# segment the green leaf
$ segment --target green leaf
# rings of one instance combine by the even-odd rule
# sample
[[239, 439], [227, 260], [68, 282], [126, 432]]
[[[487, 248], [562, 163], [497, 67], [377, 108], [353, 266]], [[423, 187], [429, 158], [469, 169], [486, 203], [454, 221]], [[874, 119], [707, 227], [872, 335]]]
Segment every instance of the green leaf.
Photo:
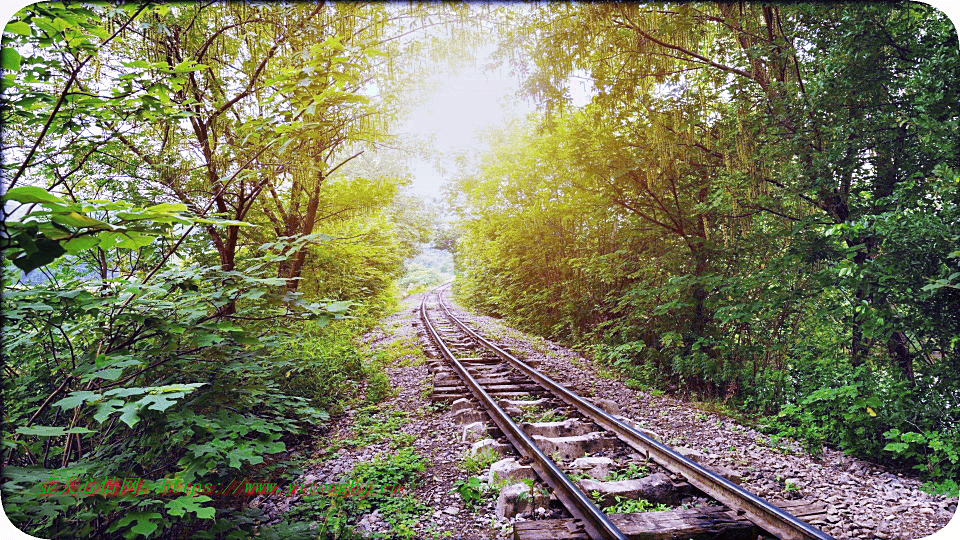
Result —
[[68, 396], [54, 403], [53, 406], [58, 406], [63, 409], [72, 409], [77, 407], [88, 401], [94, 401], [98, 400], [102, 397], [99, 393], [87, 391], [75, 391]]
[[16, 34], [24, 36], [28, 36], [32, 35], [31, 27], [26, 23], [21, 21], [17, 21], [8, 23], [4, 29], [4, 33], [5, 32]]
[[901, 443], [891, 442], [886, 445], [883, 450], [888, 451], [892, 451], [898, 454], [906, 450], [910, 446], [905, 443]]
[[117, 522], [117, 527], [123, 527], [129, 524], [133, 521], [136, 521], [136, 525], [131, 528], [132, 531], [144, 536], [149, 536], [158, 528], [158, 524], [152, 521], [162, 519], [161, 513], [153, 512], [129, 512]]
[[52, 220], [63, 225], [84, 228], [90, 228], [92, 227], [108, 229], [112, 228], [109, 224], [100, 220], [75, 212], [67, 213], [56, 213], [51, 216]]
[[183, 212], [187, 210], [186, 204], [178, 203], [175, 204], [167, 203], [156, 204], [145, 209], [146, 212], [157, 213], [168, 213]]
[[122, 400], [114, 399], [100, 404], [97, 411], [94, 415], [94, 419], [98, 422], [103, 423], [109, 416], [122, 409], [119, 408], [126, 403]]
[[85, 382], [97, 378], [114, 381], [123, 373], [123, 370], [118, 368], [109, 368], [107, 369], [101, 370], [89, 375], [85, 376], [82, 380]]
[[196, 496], [184, 495], [170, 501], [166, 504], [167, 512], [171, 515], [179, 517], [183, 517], [186, 512], [192, 512], [196, 514], [198, 518], [205, 519], [210, 519], [214, 517], [215, 513], [215, 509], [202, 507], [199, 503], [213, 500], [208, 496], [204, 495]]
[[144, 397], [137, 401], [138, 405], [145, 406], [149, 409], [160, 411], [164, 411], [168, 408], [176, 404], [175, 399], [185, 396], [183, 392], [176, 392], [175, 393], [163, 394], [152, 394]]
[[7, 71], [18, 71], [20, 67], [21, 57], [17, 51], [9, 47], [4, 47], [0, 53], [0, 69]]
[[4, 200], [11, 200], [23, 203], [40, 203], [47, 202], [63, 204], [67, 203], [63, 199], [51, 193], [45, 189], [33, 186], [21, 186], [9, 190], [4, 196]]
[[93, 433], [93, 430], [80, 427], [76, 427], [68, 429], [58, 426], [32, 426], [30, 427], [21, 427], [17, 428], [16, 432], [24, 435], [47, 436], [61, 436], [67, 434], [74, 434]]
[[99, 237], [92, 235], [87, 235], [83, 236], [77, 237], [62, 243], [62, 245], [69, 254], [76, 254], [81, 251], [93, 248], [97, 246], [99, 242]]

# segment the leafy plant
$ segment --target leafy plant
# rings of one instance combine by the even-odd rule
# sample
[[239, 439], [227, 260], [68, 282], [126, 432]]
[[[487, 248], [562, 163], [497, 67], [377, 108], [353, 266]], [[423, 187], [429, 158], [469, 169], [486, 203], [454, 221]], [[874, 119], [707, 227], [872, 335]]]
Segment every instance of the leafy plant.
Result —
[[449, 491], [458, 493], [464, 501], [468, 508], [472, 508], [481, 502], [484, 498], [485, 490], [481, 481], [478, 477], [473, 476], [465, 480], [461, 479], [454, 483], [453, 488]]
[[491, 448], [485, 447], [474, 452], [466, 451], [463, 455], [460, 463], [460, 467], [464, 472], [475, 474], [488, 467], [500, 459], [500, 454]]
[[627, 513], [657, 512], [670, 510], [670, 507], [663, 504], [654, 504], [645, 499], [624, 499], [619, 496], [614, 496], [615, 503], [604, 508], [604, 512], [612, 514]]

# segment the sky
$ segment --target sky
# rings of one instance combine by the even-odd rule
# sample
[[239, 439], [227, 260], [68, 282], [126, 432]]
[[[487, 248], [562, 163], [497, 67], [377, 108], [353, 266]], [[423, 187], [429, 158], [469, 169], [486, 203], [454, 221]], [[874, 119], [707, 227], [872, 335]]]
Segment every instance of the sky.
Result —
[[[486, 128], [505, 125], [511, 118], [522, 118], [535, 109], [531, 100], [519, 98], [520, 82], [518, 76], [511, 76], [505, 66], [491, 71], [483, 68], [489, 61], [495, 45], [489, 44], [476, 51], [476, 62], [457, 69], [449, 69], [431, 78], [436, 87], [427, 92], [420, 104], [414, 107], [396, 130], [402, 137], [433, 142], [434, 159], [414, 158], [409, 161], [413, 182], [410, 189], [413, 194], [428, 199], [439, 195], [443, 184], [451, 179], [454, 172], [452, 159], [459, 153], [473, 153], [481, 151], [484, 147], [478, 137], [479, 133]], [[437, 168], [438, 163], [447, 164], [445, 174]]]

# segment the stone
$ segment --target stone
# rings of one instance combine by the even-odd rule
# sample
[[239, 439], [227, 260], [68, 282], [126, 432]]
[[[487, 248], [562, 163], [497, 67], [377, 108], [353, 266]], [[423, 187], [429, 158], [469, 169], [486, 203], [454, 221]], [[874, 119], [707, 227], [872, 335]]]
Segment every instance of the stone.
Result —
[[544, 398], [539, 399], [530, 401], [520, 400], [510, 400], [504, 399], [498, 402], [503, 406], [511, 406], [523, 408], [527, 407], [538, 406], [546, 402], [548, 400]]
[[520, 483], [507, 486], [503, 488], [498, 496], [495, 513], [498, 518], [518, 518], [519, 514], [528, 513], [532, 512], [534, 508], [548, 505], [550, 496], [538, 490], [532, 490], [526, 483]]
[[476, 455], [479, 451], [488, 449], [493, 451], [502, 456], [509, 455], [513, 453], [512, 445], [497, 442], [496, 439], [488, 438], [479, 441], [472, 444], [469, 453], [472, 455]]
[[693, 449], [685, 447], [677, 447], [673, 450], [686, 458], [698, 463], [703, 463], [707, 457], [703, 453]]
[[553, 422], [524, 423], [520, 426], [529, 436], [556, 437], [564, 437], [588, 434], [593, 430], [591, 426], [577, 419], [572, 418], [563, 421]]
[[594, 399], [594, 404], [599, 408], [612, 415], [616, 415], [620, 414], [620, 407], [618, 403], [612, 400], [603, 398]]
[[436, 387], [459, 386], [460, 382], [459, 378], [451, 371], [438, 371], [434, 374], [433, 381], [433, 385]]
[[667, 475], [662, 473], [656, 473], [643, 478], [611, 482], [603, 482], [586, 479], [577, 482], [586, 493], [599, 492], [604, 504], [615, 504], [617, 495], [622, 499], [646, 499], [654, 503], [661, 503], [669, 505], [679, 505], [680, 491]]
[[486, 420], [486, 414], [476, 409], [463, 409], [454, 414], [454, 418], [455, 422], [462, 425], [465, 424], [469, 424]]
[[573, 461], [570, 468], [584, 472], [588, 474], [595, 479], [602, 480], [612, 471], [615, 465], [614, 461], [607, 457], [581, 457]]
[[443, 510], [443, 513], [445, 513], [449, 515], [455, 515], [459, 514], [460, 510], [457, 508], [453, 506], [449, 506]]
[[531, 466], [521, 465], [516, 459], [511, 457], [498, 461], [491, 465], [489, 470], [491, 482], [495, 484], [510, 483], [514, 483], [519, 482], [525, 479], [534, 480], [538, 477]]
[[611, 450], [617, 447], [617, 440], [609, 438], [598, 432], [593, 432], [583, 435], [567, 437], [543, 437], [535, 435], [531, 437], [536, 445], [546, 454], [552, 457], [556, 454], [564, 461], [572, 460], [587, 454], [595, 454]]
[[450, 409], [454, 414], [458, 413], [464, 410], [472, 410], [474, 407], [470, 399], [464, 397], [456, 400], [451, 404]]
[[467, 425], [463, 428], [462, 442], [473, 442], [487, 438], [488, 434], [488, 429], [485, 422], [474, 422]]

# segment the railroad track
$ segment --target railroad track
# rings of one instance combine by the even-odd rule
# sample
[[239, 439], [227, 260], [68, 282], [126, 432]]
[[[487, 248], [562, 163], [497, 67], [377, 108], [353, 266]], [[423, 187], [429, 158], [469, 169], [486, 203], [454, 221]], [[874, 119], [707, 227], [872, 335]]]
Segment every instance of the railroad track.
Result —
[[[517, 522], [514, 531], [516, 539], [735, 538], [756, 539], [758, 535], [785, 539], [827, 539], [831, 537], [783, 509], [743, 489], [733, 481], [666, 446], [623, 417], [613, 414], [582, 398], [536, 369], [537, 361], [525, 362], [478, 334], [452, 312], [441, 295], [447, 286], [441, 286], [424, 296], [419, 308], [425, 335], [435, 348], [430, 366], [434, 379], [434, 400], [450, 401], [464, 424], [489, 417], [496, 427], [494, 435], [505, 439], [522, 458], [509, 474], [523, 473], [525, 466], [552, 490], [552, 495], [570, 516]], [[635, 481], [606, 483], [571, 479], [571, 468], [590, 461], [582, 456], [585, 451], [593, 455], [631, 456], [655, 464], [671, 475], [668, 482], [664, 473], [652, 475], [652, 493], [689, 493], [706, 496], [723, 505], [657, 512], [606, 515], [584, 490], [599, 487], [625, 490], [636, 498], [636, 489], [646, 489]], [[527, 412], [533, 405], [551, 407], [566, 420], [559, 422], [528, 422]], [[823, 512], [823, 504], [792, 504], [792, 511], [804, 517]], [[489, 438], [474, 445], [498, 447], [502, 454], [504, 446]], [[478, 403], [483, 413], [473, 408]]]

